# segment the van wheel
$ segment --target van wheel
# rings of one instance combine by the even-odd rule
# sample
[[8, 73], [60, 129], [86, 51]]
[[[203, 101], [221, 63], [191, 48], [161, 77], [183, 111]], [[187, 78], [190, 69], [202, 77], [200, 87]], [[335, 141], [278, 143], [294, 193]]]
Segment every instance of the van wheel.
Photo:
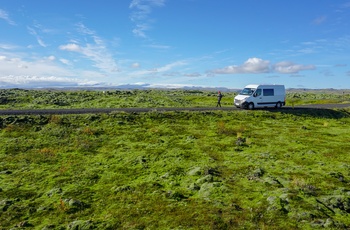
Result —
[[281, 102], [277, 102], [276, 106], [274, 106], [278, 109], [280, 109], [282, 107], [282, 103]]
[[253, 110], [254, 108], [254, 102], [253, 104], [252, 102], [248, 104], [248, 108], [249, 110]]

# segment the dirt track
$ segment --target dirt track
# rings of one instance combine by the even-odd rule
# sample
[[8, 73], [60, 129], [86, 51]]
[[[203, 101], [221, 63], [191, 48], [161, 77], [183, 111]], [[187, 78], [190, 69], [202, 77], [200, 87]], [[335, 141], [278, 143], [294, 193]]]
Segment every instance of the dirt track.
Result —
[[[27, 110], [0, 110], [0, 116], [3, 115], [39, 115], [60, 114], [80, 114], [103, 113], [120, 112], [135, 113], [156, 111], [160, 112], [165, 111], [213, 111], [218, 110], [229, 111], [240, 110], [232, 106], [233, 107], [223, 107], [219, 108], [215, 107], [197, 108], [98, 108], [76, 109], [49, 109]], [[290, 106], [286, 106], [280, 109], [281, 111], [291, 109], [301, 110], [306, 109], [333, 109], [350, 108], [350, 102], [345, 104], [323, 104], [311, 105], [295, 106], [294, 108]]]

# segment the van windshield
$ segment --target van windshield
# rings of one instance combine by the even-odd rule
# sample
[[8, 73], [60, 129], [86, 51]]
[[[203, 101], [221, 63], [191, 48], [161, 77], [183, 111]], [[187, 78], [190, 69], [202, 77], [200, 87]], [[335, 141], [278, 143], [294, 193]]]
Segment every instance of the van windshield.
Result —
[[254, 88], [244, 88], [240, 93], [240, 95], [252, 95], [256, 89]]

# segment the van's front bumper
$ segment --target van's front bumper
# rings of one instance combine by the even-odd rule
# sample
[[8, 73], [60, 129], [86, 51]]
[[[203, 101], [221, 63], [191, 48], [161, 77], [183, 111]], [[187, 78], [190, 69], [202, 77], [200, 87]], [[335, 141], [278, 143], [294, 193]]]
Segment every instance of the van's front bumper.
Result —
[[234, 103], [235, 106], [239, 108], [247, 108], [248, 104], [246, 101], [235, 100]]

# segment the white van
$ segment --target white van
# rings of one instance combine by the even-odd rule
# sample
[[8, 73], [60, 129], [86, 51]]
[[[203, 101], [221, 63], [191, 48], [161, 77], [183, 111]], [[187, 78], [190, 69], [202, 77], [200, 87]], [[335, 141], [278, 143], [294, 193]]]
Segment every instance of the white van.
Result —
[[248, 85], [234, 98], [234, 105], [239, 108], [246, 108], [250, 109], [259, 108], [271, 107], [280, 108], [285, 105], [285, 100], [286, 96], [285, 87], [284, 85], [259, 85], [254, 84]]

